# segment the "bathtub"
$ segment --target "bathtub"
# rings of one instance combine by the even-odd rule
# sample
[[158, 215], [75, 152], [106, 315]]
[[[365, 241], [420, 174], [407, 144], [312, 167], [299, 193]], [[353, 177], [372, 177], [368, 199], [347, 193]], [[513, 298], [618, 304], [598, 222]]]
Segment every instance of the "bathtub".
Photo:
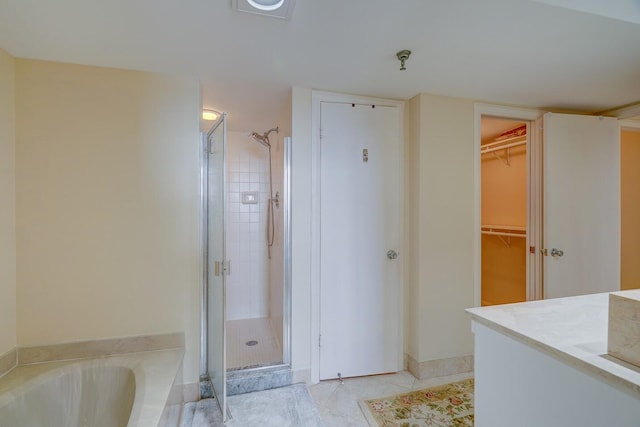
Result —
[[35, 427], [147, 427], [178, 425], [182, 401], [175, 379], [181, 376], [182, 350], [162, 350], [76, 361], [52, 362], [33, 365], [19, 366], [0, 379], [0, 427], [24, 426]]

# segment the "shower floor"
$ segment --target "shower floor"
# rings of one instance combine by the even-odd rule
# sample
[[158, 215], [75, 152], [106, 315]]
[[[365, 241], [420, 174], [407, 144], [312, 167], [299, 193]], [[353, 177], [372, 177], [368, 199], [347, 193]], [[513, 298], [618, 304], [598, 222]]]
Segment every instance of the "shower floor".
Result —
[[[227, 332], [227, 370], [235, 370], [274, 365], [282, 363], [282, 347], [273, 332], [272, 326], [269, 318], [254, 318], [229, 321], [226, 322]], [[249, 343], [254, 345], [247, 345]]]

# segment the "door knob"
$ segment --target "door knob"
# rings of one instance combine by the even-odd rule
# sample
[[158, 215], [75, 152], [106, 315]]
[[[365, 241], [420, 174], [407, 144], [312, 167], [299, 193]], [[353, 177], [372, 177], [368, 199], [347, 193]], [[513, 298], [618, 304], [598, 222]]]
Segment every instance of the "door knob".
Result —
[[551, 256], [555, 258], [558, 258], [563, 256], [564, 254], [565, 253], [561, 250], [554, 248], [552, 248], [551, 251]]
[[387, 258], [392, 260], [397, 258], [398, 256], [397, 252], [394, 250], [389, 250], [386, 255], [387, 255]]

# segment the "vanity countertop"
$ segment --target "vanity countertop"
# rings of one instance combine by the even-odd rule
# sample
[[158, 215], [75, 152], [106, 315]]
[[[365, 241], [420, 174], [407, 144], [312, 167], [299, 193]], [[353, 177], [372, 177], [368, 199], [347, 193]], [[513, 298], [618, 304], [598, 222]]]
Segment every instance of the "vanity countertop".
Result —
[[607, 353], [609, 293], [589, 295], [467, 309], [473, 320], [535, 348], [565, 363], [640, 397], [640, 368], [611, 357]]

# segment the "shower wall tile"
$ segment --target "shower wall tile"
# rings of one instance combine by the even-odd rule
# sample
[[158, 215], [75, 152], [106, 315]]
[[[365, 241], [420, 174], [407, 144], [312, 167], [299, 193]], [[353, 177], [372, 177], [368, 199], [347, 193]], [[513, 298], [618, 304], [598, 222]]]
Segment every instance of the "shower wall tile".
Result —
[[[227, 278], [227, 320], [265, 317], [269, 316], [269, 264], [266, 246], [267, 202], [269, 197], [268, 150], [249, 139], [249, 132], [228, 132], [227, 175], [228, 190], [227, 213], [227, 256], [232, 262], [231, 274]], [[258, 204], [241, 204], [242, 194], [245, 190], [258, 192]]]

